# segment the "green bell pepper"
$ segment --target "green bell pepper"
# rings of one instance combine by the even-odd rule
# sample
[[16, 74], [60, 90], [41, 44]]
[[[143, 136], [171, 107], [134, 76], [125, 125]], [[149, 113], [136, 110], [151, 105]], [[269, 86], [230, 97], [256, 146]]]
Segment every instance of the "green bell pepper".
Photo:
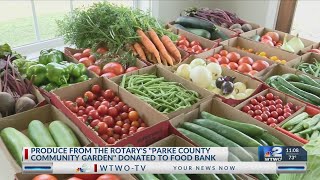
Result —
[[27, 60], [23, 58], [19, 58], [21, 59], [17, 59], [13, 61], [13, 65], [17, 68], [19, 69], [17, 70], [21, 73], [20, 74], [24, 75], [26, 74], [28, 69], [30, 66], [38, 64], [38, 62], [34, 60]]
[[84, 82], [82, 81], [87, 81], [89, 79], [87, 75], [81, 75], [81, 76], [75, 79], [74, 82], [75, 83]]
[[55, 49], [50, 49], [46, 50], [41, 50], [39, 58], [39, 62], [42, 64], [46, 65], [52, 62], [59, 63], [63, 61], [64, 60], [64, 56], [63, 52], [60, 51]]
[[59, 86], [63, 84], [67, 84], [69, 79], [70, 75], [69, 76], [70, 73], [67, 67], [67, 66], [62, 65], [57, 63], [52, 62], [46, 65], [47, 71], [47, 77], [51, 83], [54, 83], [58, 85]]
[[50, 83], [46, 85], [42, 88], [49, 92], [50, 91], [51, 91], [58, 88], [59, 86], [53, 83]]
[[80, 63], [78, 64], [74, 64], [74, 65], [71, 71], [69, 72], [71, 72], [70, 75], [76, 78], [78, 78], [83, 75], [85, 75], [86, 71], [86, 68], [84, 64]]
[[47, 81], [47, 75], [46, 77], [47, 70], [46, 66], [42, 64], [35, 64], [37, 65], [32, 65], [27, 69], [27, 73], [26, 74], [28, 79], [31, 80], [32, 80], [33, 84], [36, 84], [34, 85], [39, 86], [46, 83]]

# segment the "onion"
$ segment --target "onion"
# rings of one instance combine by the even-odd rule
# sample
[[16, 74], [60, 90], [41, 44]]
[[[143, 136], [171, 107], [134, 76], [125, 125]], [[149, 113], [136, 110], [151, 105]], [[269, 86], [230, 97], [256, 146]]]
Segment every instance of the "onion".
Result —
[[197, 66], [192, 69], [191, 68], [190, 76], [191, 80], [197, 85], [203, 88], [205, 88], [209, 87], [212, 81], [212, 76], [210, 72], [206, 67], [202, 66]]
[[180, 65], [177, 69], [176, 74], [179, 76], [189, 80], [190, 78], [190, 71], [191, 69], [189, 65], [187, 64], [184, 64]]
[[236, 93], [245, 93], [246, 87], [247, 86], [243, 83], [241, 82], [237, 82], [235, 83], [234, 84], [234, 89]]
[[205, 60], [204, 60], [200, 58], [197, 58], [191, 61], [193, 62], [190, 63], [190, 67], [191, 69], [196, 67], [199, 66], [205, 66], [206, 64]]
[[220, 65], [216, 63], [210, 62], [212, 63], [209, 63], [206, 67], [211, 73], [212, 74], [212, 78], [215, 79], [217, 79], [220, 75], [221, 77], [222, 71], [222, 69]]

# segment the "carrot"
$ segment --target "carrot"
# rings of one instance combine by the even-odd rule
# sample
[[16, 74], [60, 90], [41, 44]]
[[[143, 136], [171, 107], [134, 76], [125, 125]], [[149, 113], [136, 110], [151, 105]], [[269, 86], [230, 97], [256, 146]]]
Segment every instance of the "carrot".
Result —
[[145, 46], [147, 50], [153, 54], [156, 58], [159, 64], [161, 64], [161, 60], [159, 52], [156, 48], [154, 44], [152, 42], [147, 36], [141, 29], [137, 29], [137, 34], [139, 35], [141, 43]]
[[140, 44], [139, 43], [135, 43], [134, 46], [133, 46], [136, 51], [136, 54], [137, 52], [141, 60], [142, 59], [143, 61], [147, 61], [146, 56]]
[[161, 40], [163, 44], [169, 53], [171, 53], [171, 54], [174, 58], [177, 61], [181, 61], [181, 55], [179, 51], [175, 45], [170, 38], [166, 35], [165, 35], [161, 37]]
[[130, 45], [130, 48], [135, 56], [138, 55], [136, 50], [135, 49], [133, 45]]
[[168, 66], [167, 60], [165, 59], [162, 53], [160, 53], [160, 56], [162, 61], [165, 66]]
[[152, 41], [155, 45], [159, 51], [161, 56], [162, 53], [162, 55], [167, 62], [172, 66], [173, 65], [173, 61], [170, 56], [165, 47], [156, 33], [153, 29], [150, 29], [148, 32], [150, 37]]

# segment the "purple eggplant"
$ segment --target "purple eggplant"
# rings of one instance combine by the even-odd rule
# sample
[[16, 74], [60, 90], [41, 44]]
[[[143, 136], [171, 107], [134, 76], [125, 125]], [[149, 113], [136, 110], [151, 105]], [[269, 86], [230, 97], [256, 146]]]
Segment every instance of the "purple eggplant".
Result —
[[232, 93], [234, 89], [234, 85], [233, 82], [229, 81], [224, 81], [222, 84], [221, 88], [223, 96], [224, 95], [226, 95]]
[[224, 81], [225, 81], [224, 77], [220, 77], [214, 82], [216, 83], [216, 87], [220, 89], [221, 89], [221, 87]]

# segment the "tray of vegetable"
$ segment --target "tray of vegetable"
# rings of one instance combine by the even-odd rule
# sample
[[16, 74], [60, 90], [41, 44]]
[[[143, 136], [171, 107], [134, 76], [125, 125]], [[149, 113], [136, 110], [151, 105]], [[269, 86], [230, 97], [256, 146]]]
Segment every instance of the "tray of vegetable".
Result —
[[35, 109], [1, 119], [0, 124], [0, 146], [3, 151], [16, 172], [21, 172], [22, 154], [23, 147], [73, 147], [90, 146], [91, 142], [87, 138], [76, 125], [71, 122], [65, 115], [52, 105], [46, 105]]
[[224, 46], [225, 45], [221, 46], [220, 46], [208, 51], [195, 56], [196, 57], [202, 58], [207, 60], [208, 61], [220, 64], [220, 65], [232, 70], [245, 74], [252, 76], [256, 75], [255, 74], [264, 70], [271, 65], [275, 63], [266, 58], [247, 52], [242, 51], [236, 48], [232, 47]]
[[250, 52], [269, 59], [274, 61], [278, 63], [284, 64], [289, 61], [298, 57], [300, 57], [298, 55], [280, 50], [263, 44], [240, 37], [236, 38], [232, 38], [227, 41], [221, 42], [221, 45], [232, 46], [230, 47], [235, 47], [244, 51]]
[[[106, 78], [100, 77], [78, 84], [53, 91], [52, 100], [53, 98], [53, 104], [63, 111], [68, 117], [74, 121], [77, 126], [96, 144], [103, 146], [109, 146], [113, 145], [117, 146], [124, 141], [134, 144], [133, 139], [138, 142], [139, 132], [144, 133], [148, 128], [148, 132], [153, 131], [153, 127], [159, 123], [168, 119], [168, 118], [150, 107], [146, 106], [144, 102], [138, 102], [133, 100], [131, 93], [120, 90], [116, 84]], [[162, 136], [162, 134], [157, 136]]]
[[283, 93], [276, 91], [272, 89], [266, 89], [247, 100], [235, 107], [250, 116], [256, 120], [273, 127], [277, 125], [282, 125], [286, 120], [290, 119], [303, 111], [305, 104], [300, 101], [295, 99], [288, 96]]
[[1, 104], [0, 109], [0, 118], [8, 116], [25, 111], [29, 110], [38, 106], [40, 106], [46, 103], [45, 98], [41, 94], [30, 82], [25, 80], [16, 69], [13, 64], [14, 61], [18, 61], [23, 57], [15, 52], [13, 52], [8, 44], [0, 45], [0, 100]]
[[231, 70], [223, 66], [221, 66], [217, 63], [212, 62], [199, 58], [191, 57], [177, 67], [171, 70], [177, 75], [187, 81], [190, 81], [201, 88], [204, 88], [208, 91], [214, 94], [220, 98], [225, 102], [233, 106], [238, 104], [249, 97], [259, 92], [263, 89], [262, 83], [250, 77]]
[[240, 34], [241, 33], [247, 32], [257, 28], [261, 26], [258, 25], [253, 23], [247, 22], [244, 20], [240, 18], [235, 14], [221, 9], [215, 8], [216, 9], [202, 8], [196, 8], [192, 7], [194, 8], [189, 8], [185, 10], [181, 14], [186, 16], [193, 17], [210, 22], [221, 27], [229, 29], [236, 32]]
[[262, 27], [250, 32], [244, 33], [240, 35], [241, 37], [266, 44], [272, 47], [275, 47], [288, 52], [296, 54], [299, 54], [301, 50], [302, 50], [307, 47], [311, 47], [315, 42], [305, 39], [298, 37], [298, 35], [294, 36], [283, 32]]
[[141, 101], [145, 102], [150, 106], [162, 113], [171, 118], [177, 115], [188, 111], [195, 108], [204, 100], [208, 98], [212, 98], [213, 95], [209, 92], [195, 85], [189, 81], [183, 79], [175, 75], [168, 70], [160, 66], [151, 66], [147, 67], [120, 77], [117, 77], [110, 79], [118, 84], [119, 84], [120, 88], [124, 88], [129, 92], [135, 95], [137, 101]]
[[320, 54], [312, 53], [306, 53], [300, 57], [287, 63], [286, 66], [296, 69], [302, 72], [315, 77], [318, 78], [320, 78]]

